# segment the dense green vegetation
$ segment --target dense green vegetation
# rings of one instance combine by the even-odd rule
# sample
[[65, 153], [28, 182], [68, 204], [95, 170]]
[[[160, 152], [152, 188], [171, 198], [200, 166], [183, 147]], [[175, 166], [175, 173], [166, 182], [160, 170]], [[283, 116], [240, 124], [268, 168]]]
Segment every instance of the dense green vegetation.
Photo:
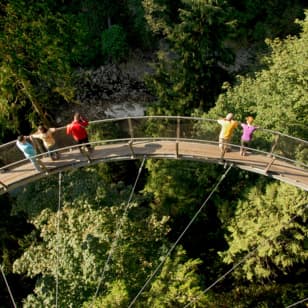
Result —
[[[130, 201], [140, 162], [104, 163], [40, 180], [1, 198], [0, 235], [0, 261], [19, 307], [128, 307], [152, 274], [151, 279], [134, 303], [135, 307], [183, 307], [189, 304], [194, 307], [284, 307], [308, 297], [308, 261], [307, 192], [254, 174], [232, 169], [180, 242], [165, 259], [168, 252], [225, 171], [222, 166], [180, 161], [147, 160]], [[0, 140], [4, 142], [42, 122], [55, 125], [54, 112], [58, 107], [75, 103], [74, 72], [80, 68], [95, 68], [103, 64], [126, 62], [135, 51], [155, 53], [154, 74], [147, 76], [146, 84], [157, 100], [146, 110], [150, 114], [195, 115], [217, 119], [232, 111], [241, 122], [250, 113], [258, 125], [283, 132], [307, 140], [308, 112], [308, 12], [301, 1], [204, 0], [160, 1], [153, 0], [99, 1], [94, 0], [48, 1], [5, 0], [0, 4]], [[239, 49], [254, 49], [254, 56], [241, 71], [230, 70]], [[11, 302], [5, 283], [1, 278], [0, 304], [10, 308]], [[307, 153], [299, 152], [297, 157], [307, 163]], [[233, 271], [223, 276], [233, 266]]]

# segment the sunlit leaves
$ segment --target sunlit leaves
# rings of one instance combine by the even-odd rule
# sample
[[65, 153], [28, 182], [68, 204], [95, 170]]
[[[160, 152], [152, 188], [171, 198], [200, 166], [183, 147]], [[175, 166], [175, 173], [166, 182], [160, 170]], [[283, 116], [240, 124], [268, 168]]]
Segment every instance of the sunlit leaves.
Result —
[[[7, 112], [2, 115], [8, 117], [14, 117], [19, 111], [19, 109], [27, 103], [33, 106], [31, 111], [38, 114], [38, 118], [42, 121], [47, 121], [45, 113], [46, 109], [50, 108], [50, 98], [71, 100], [73, 93], [73, 89], [70, 84], [71, 80], [71, 76], [67, 53], [63, 47], [63, 41], [64, 37], [59, 34], [66, 22], [60, 14], [55, 14], [50, 11], [48, 4], [36, 3], [32, 3], [28, 4], [22, 1], [16, 0], [11, 0], [5, 7], [6, 14], [3, 18], [2, 27], [2, 33], [0, 37], [0, 44], [1, 48], [0, 57], [1, 78], [0, 79], [0, 92], [2, 108]], [[18, 129], [18, 124], [14, 123], [14, 127]], [[28, 121], [32, 121], [31, 114], [29, 117]]]
[[145, 293], [144, 297], [148, 306], [157, 308], [164, 307], [179, 307], [187, 304], [196, 299], [198, 299], [198, 307], [207, 307], [206, 302], [206, 297], [203, 293], [200, 287], [200, 282], [196, 273], [201, 260], [191, 260], [193, 259], [186, 260], [185, 252], [180, 247], [173, 258], [168, 257], [160, 273], [151, 286], [148, 292]]
[[308, 260], [308, 255], [304, 247], [305, 238], [308, 234], [307, 223], [307, 210], [308, 198], [306, 192], [285, 184], [279, 184], [275, 183], [268, 186], [264, 193], [258, 188], [252, 188], [247, 197], [247, 201], [240, 201], [233, 220], [228, 228], [230, 233], [228, 237], [229, 250], [222, 254], [226, 263], [236, 263], [248, 254], [252, 253], [238, 271], [248, 279], [253, 281], [258, 279], [273, 278], [281, 274], [286, 274], [293, 267]]
[[[39, 305], [43, 302], [55, 302], [55, 295], [56, 279], [58, 279], [59, 287], [59, 302], [64, 306], [71, 305], [78, 306], [85, 301], [89, 300], [94, 295], [111, 248], [112, 257], [107, 268], [99, 296], [112, 291], [114, 279], [123, 279], [131, 291], [136, 289], [145, 278], [149, 270], [153, 268], [158, 261], [158, 256], [161, 252], [160, 248], [165, 241], [165, 236], [168, 231], [165, 217], [160, 218], [145, 211], [138, 211], [137, 204], [133, 203], [129, 205], [129, 212], [135, 212], [135, 215], [123, 215], [126, 204], [125, 200], [126, 194], [122, 194], [122, 203], [113, 204], [111, 199], [107, 205], [104, 199], [106, 195], [97, 193], [95, 198], [90, 197], [88, 201], [85, 195], [75, 196], [74, 201], [64, 201], [68, 197], [63, 196], [61, 211], [59, 213], [46, 209], [40, 212], [32, 221], [39, 233], [37, 239], [32, 241], [23, 254], [14, 264], [14, 270], [19, 273], [24, 273], [30, 277], [41, 276], [36, 285], [35, 294], [28, 297], [26, 305]], [[116, 246], [111, 243], [117, 239]]]
[[239, 77], [237, 84], [233, 87], [228, 86], [226, 93], [220, 96], [215, 107], [210, 111], [210, 116], [221, 116], [229, 112], [234, 112], [239, 120], [243, 120], [249, 114], [256, 116], [256, 123], [263, 127], [280, 131], [295, 136], [307, 139], [307, 133], [305, 129], [308, 124], [307, 120], [308, 108], [307, 102], [308, 74], [308, 46], [307, 16], [305, 21], [301, 23], [302, 31], [298, 37], [289, 37], [284, 40], [276, 39], [272, 41], [267, 41], [270, 51], [264, 59], [266, 66], [252, 77]]

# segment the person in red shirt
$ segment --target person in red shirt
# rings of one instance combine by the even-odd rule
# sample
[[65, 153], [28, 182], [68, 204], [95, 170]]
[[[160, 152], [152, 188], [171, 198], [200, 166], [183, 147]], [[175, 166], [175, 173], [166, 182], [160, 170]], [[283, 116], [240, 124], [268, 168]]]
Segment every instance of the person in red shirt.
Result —
[[[67, 135], [72, 135], [73, 139], [79, 144], [89, 143], [88, 134], [86, 130], [86, 126], [87, 127], [89, 123], [87, 119], [83, 118], [77, 111], [74, 115], [74, 118], [72, 122], [68, 125], [67, 126], [66, 131]], [[93, 146], [92, 148], [90, 144], [86, 144], [86, 146], [89, 152], [93, 152]], [[82, 147], [80, 147], [80, 151], [82, 151]]]

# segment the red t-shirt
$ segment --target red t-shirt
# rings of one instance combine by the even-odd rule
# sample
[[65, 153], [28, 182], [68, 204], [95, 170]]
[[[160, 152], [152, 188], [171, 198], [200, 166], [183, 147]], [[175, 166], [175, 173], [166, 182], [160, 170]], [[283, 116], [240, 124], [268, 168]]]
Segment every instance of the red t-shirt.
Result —
[[88, 125], [88, 121], [83, 119], [84, 120], [74, 121], [70, 124], [67, 126], [66, 131], [67, 135], [72, 135], [74, 139], [75, 140], [77, 141], [85, 139], [88, 136], [85, 127], [89, 126]]

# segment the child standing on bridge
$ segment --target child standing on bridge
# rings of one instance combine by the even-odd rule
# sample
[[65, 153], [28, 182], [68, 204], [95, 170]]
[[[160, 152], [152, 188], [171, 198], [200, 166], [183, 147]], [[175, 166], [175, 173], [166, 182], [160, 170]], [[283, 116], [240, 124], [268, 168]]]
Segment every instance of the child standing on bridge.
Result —
[[255, 119], [251, 116], [247, 116], [249, 117], [246, 117], [246, 125], [245, 123], [241, 123], [241, 128], [242, 126], [243, 132], [241, 138], [241, 143], [240, 154], [241, 156], [245, 156], [246, 154], [246, 148], [244, 147], [248, 147], [249, 143], [251, 142], [254, 131], [260, 127], [254, 126], [252, 124], [254, 120]]

